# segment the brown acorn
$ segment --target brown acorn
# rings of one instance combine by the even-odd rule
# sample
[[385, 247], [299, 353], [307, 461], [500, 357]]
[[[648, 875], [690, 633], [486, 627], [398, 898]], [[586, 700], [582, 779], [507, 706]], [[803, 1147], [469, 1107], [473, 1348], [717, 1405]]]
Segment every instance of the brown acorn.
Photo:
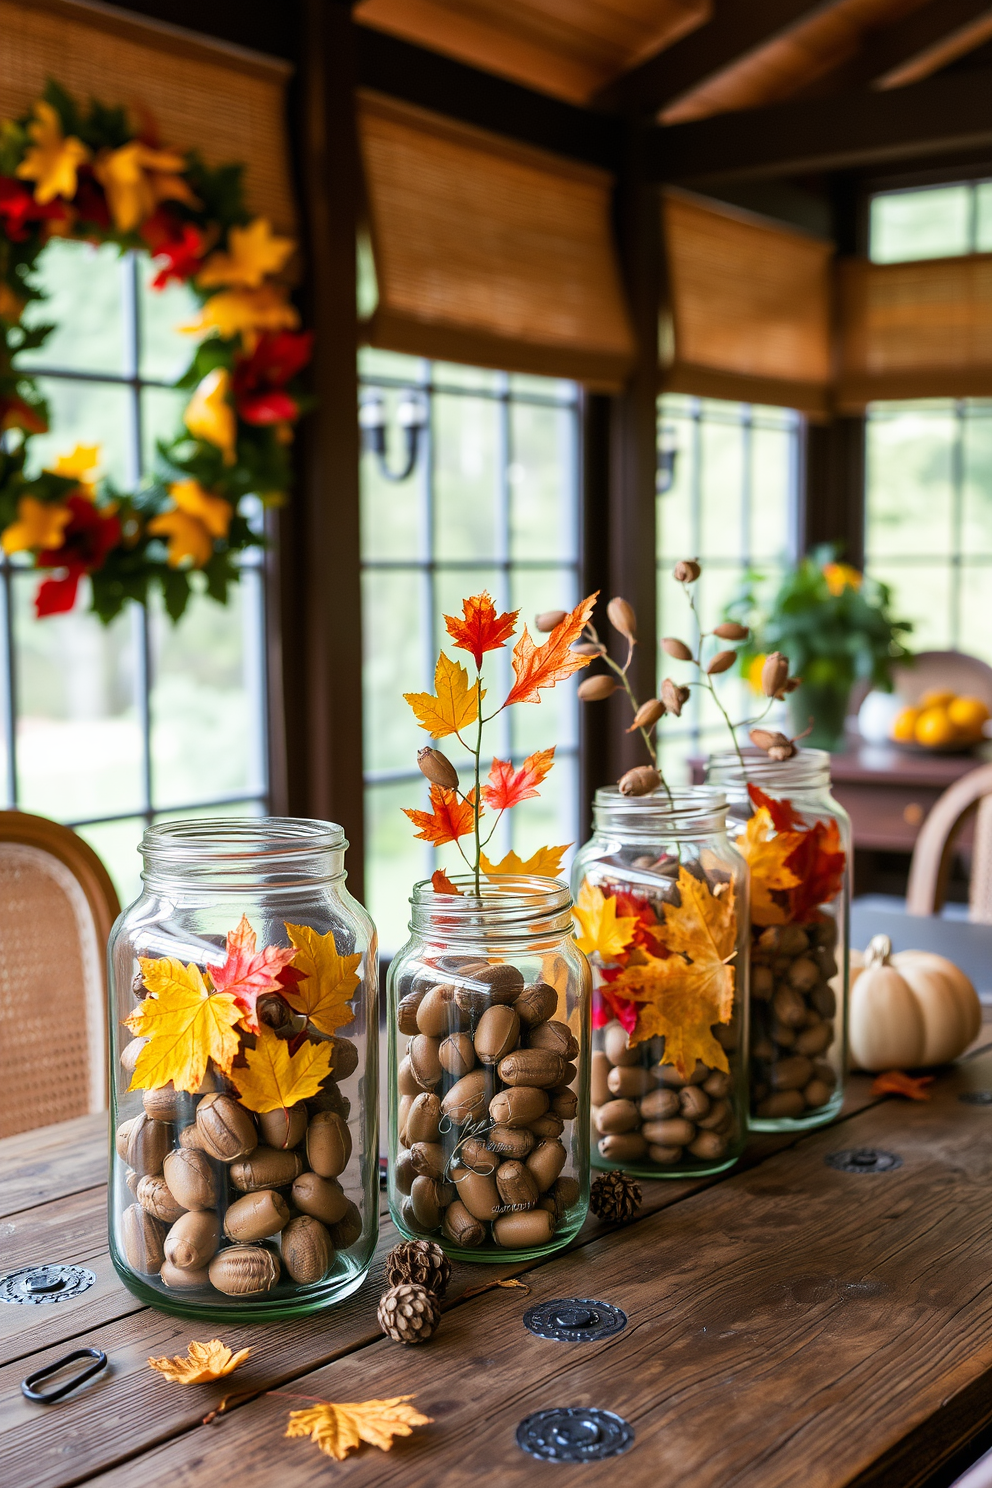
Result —
[[737, 658], [737, 652], [728, 649], [719, 652], [711, 659], [706, 668], [707, 674], [712, 675], [724, 672], [734, 665]]
[[431, 782], [447, 789], [455, 789], [458, 784], [458, 776], [454, 766], [442, 752], [429, 746], [425, 746], [418, 751], [417, 764], [422, 774]]
[[787, 658], [781, 652], [775, 651], [767, 656], [763, 665], [761, 675], [761, 690], [766, 697], [773, 698], [782, 696], [786, 684], [789, 678], [789, 666]]
[[567, 618], [567, 612], [560, 610], [551, 610], [539, 613], [534, 622], [536, 630], [543, 633], [548, 633], [552, 631], [563, 621]]
[[692, 583], [700, 577], [701, 567], [696, 560], [679, 560], [673, 570], [673, 575], [677, 582], [684, 583]]
[[435, 1331], [440, 1319], [440, 1305], [436, 1296], [425, 1287], [410, 1283], [402, 1283], [388, 1289], [381, 1297], [377, 1313], [378, 1322], [384, 1333], [393, 1341], [414, 1344], [429, 1340]]
[[795, 743], [782, 733], [757, 728], [750, 731], [750, 739], [756, 747], [766, 752], [771, 759], [782, 761], [793, 757], [797, 752]]
[[639, 729], [647, 729], [652, 727], [666, 712], [665, 704], [658, 698], [653, 698], [640, 705], [636, 712], [632, 724], [625, 732], [632, 733]]
[[689, 688], [676, 684], [666, 677], [662, 682], [661, 695], [667, 711], [677, 717], [681, 715], [682, 708], [690, 696]]
[[693, 661], [693, 654], [689, 647], [680, 639], [673, 637], [665, 637], [662, 641], [662, 649], [672, 658], [684, 661]]
[[618, 786], [621, 794], [625, 796], [641, 796], [651, 793], [661, 782], [661, 776], [653, 766], [643, 765], [628, 770], [620, 779]]
[[609, 697], [617, 690], [618, 683], [606, 673], [585, 678], [579, 685], [577, 691], [578, 696], [581, 701], [595, 701], [604, 700]]
[[607, 608], [607, 615], [613, 627], [631, 643], [635, 642], [636, 634], [636, 616], [633, 608], [624, 598], [616, 597], [609, 601]]

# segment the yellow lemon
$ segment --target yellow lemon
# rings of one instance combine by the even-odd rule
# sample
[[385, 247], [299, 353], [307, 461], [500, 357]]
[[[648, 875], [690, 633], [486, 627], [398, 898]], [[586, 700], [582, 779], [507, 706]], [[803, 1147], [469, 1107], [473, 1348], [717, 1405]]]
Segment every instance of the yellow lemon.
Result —
[[931, 747], [943, 746], [955, 742], [957, 736], [956, 731], [948, 715], [945, 707], [931, 706], [922, 710], [916, 722], [915, 737], [919, 744]]
[[913, 742], [915, 738], [915, 729], [920, 710], [914, 707], [905, 707], [897, 716], [893, 722], [891, 729], [891, 738], [897, 742]]
[[981, 737], [983, 724], [990, 718], [989, 709], [981, 699], [971, 696], [958, 696], [947, 706], [947, 713], [950, 721], [961, 734], [974, 739]]
[[957, 695], [951, 690], [938, 690], [927, 691], [918, 701], [917, 705], [922, 711], [934, 708], [944, 708], [954, 700]]

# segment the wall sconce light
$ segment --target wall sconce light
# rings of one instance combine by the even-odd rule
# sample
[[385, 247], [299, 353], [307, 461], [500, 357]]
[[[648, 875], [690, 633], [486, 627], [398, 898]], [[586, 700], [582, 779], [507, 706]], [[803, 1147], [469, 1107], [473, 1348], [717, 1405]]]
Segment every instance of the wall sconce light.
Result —
[[388, 462], [386, 408], [382, 395], [376, 391], [364, 393], [360, 402], [359, 419], [363, 450], [374, 452], [382, 477], [391, 482], [398, 483], [407, 480], [416, 468], [421, 446], [421, 435], [426, 430], [428, 421], [426, 404], [421, 395], [412, 389], [404, 389], [396, 410], [396, 420], [402, 431], [405, 449], [402, 467], [397, 471], [390, 470]]
[[666, 494], [673, 486], [675, 479], [677, 457], [679, 452], [676, 431], [669, 426], [662, 426], [657, 450], [656, 483], [656, 493], [660, 496]]

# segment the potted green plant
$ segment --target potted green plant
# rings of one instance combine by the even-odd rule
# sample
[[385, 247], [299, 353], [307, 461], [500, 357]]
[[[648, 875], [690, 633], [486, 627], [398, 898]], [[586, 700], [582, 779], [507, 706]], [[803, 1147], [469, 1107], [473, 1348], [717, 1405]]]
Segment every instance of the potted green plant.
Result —
[[791, 732], [799, 734], [812, 724], [808, 744], [830, 750], [841, 747], [852, 686], [858, 680], [868, 680], [873, 687], [892, 691], [892, 664], [911, 655], [902, 639], [913, 629], [910, 622], [892, 618], [889, 586], [838, 560], [836, 547], [825, 545], [815, 549], [785, 574], [773, 596], [767, 597], [768, 579], [750, 571], [738, 596], [727, 606], [727, 616], [749, 627], [753, 641], [741, 660], [746, 674], [763, 653], [782, 651], [803, 684], [787, 697]]

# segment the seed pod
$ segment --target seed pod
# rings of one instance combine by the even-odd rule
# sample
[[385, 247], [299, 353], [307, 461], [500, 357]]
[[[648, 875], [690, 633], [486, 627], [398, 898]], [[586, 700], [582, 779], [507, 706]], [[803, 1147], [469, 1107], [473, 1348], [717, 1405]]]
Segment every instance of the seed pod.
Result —
[[345, 1215], [340, 1221], [328, 1227], [332, 1243], [337, 1250], [347, 1249], [353, 1245], [361, 1238], [363, 1231], [363, 1222], [361, 1213], [354, 1201], [348, 1199]]
[[164, 1163], [164, 1175], [169, 1188], [177, 1201], [187, 1210], [209, 1210], [215, 1207], [217, 1200], [217, 1188], [213, 1166], [209, 1158], [202, 1151], [181, 1148], [172, 1150], [166, 1157]]
[[462, 1166], [453, 1167], [450, 1175], [457, 1197], [474, 1218], [483, 1222], [490, 1222], [499, 1213], [501, 1205], [500, 1195], [496, 1183], [496, 1174], [475, 1172]]
[[516, 1160], [509, 1160], [501, 1165], [496, 1174], [496, 1184], [500, 1197], [505, 1205], [515, 1210], [528, 1209], [534, 1207], [539, 1196], [539, 1188], [534, 1174], [522, 1163]]
[[710, 1098], [700, 1086], [688, 1085], [679, 1092], [678, 1098], [680, 1115], [689, 1121], [698, 1123], [709, 1114], [711, 1106]]
[[420, 1031], [417, 1019], [420, 1004], [426, 996], [430, 989], [425, 986], [409, 992], [400, 999], [397, 1011], [397, 1026], [400, 1033], [406, 1036], [414, 1036]]
[[455, 1000], [457, 1004], [472, 1015], [479, 1015], [491, 1004], [513, 1004], [523, 990], [524, 980], [522, 973], [510, 963], [492, 963], [478, 962], [462, 968], [461, 977], [467, 985], [456, 987]]
[[801, 1030], [794, 1046], [794, 1053], [807, 1056], [814, 1056], [824, 1053], [833, 1041], [834, 1032], [832, 1023], [824, 1021]]
[[513, 1003], [513, 1008], [523, 1025], [529, 1028], [552, 1017], [558, 1006], [558, 995], [554, 988], [542, 981], [526, 987]]
[[610, 1101], [599, 1107], [596, 1119], [597, 1130], [603, 1135], [626, 1132], [634, 1129], [640, 1125], [640, 1112], [634, 1102], [628, 1099], [618, 1099]]
[[538, 1140], [530, 1129], [504, 1126], [493, 1126], [488, 1133], [488, 1146], [493, 1153], [499, 1154], [502, 1158], [525, 1159]]
[[539, 1193], [550, 1189], [561, 1173], [566, 1163], [568, 1154], [565, 1147], [561, 1141], [554, 1139], [539, 1143], [528, 1156], [525, 1161], [525, 1166], [535, 1179]]
[[530, 1048], [540, 1048], [549, 1049], [560, 1054], [566, 1061], [576, 1059], [579, 1052], [578, 1042], [566, 1024], [558, 1020], [548, 1020], [534, 1027], [527, 1036], [527, 1043]]
[[145, 1113], [150, 1119], [168, 1123], [176, 1120], [180, 1096], [175, 1090], [171, 1081], [166, 1086], [145, 1090], [142, 1095], [142, 1102]]
[[217, 1216], [212, 1210], [185, 1213], [171, 1227], [165, 1240], [164, 1253], [169, 1263], [178, 1269], [204, 1269], [217, 1250], [220, 1238], [220, 1224]]
[[138, 1057], [148, 1041], [146, 1038], [134, 1038], [122, 1048], [119, 1059], [122, 1069], [129, 1077], [133, 1077], [134, 1072]]
[[598, 656], [606, 654], [606, 647], [601, 644], [580, 641], [573, 644], [570, 649], [573, 653], [585, 656]]
[[599, 674], [585, 678], [579, 685], [576, 693], [580, 701], [588, 702], [604, 700], [610, 697], [618, 689], [618, 684], [615, 679], [606, 674]]
[[414, 1234], [423, 1236], [430, 1235], [432, 1231], [431, 1227], [423, 1225], [414, 1211], [412, 1197], [404, 1199], [401, 1205], [401, 1223], [405, 1230], [410, 1231]]
[[673, 576], [678, 583], [692, 583], [700, 577], [701, 567], [696, 560], [679, 560], [673, 570]]
[[270, 1290], [277, 1282], [280, 1272], [280, 1262], [273, 1252], [263, 1246], [249, 1245], [238, 1245], [222, 1251], [215, 1256], [208, 1269], [210, 1283], [218, 1290], [228, 1295], [253, 1295]]
[[676, 1146], [666, 1146], [649, 1142], [647, 1149], [647, 1156], [650, 1161], [663, 1165], [669, 1165], [677, 1162], [681, 1159], [683, 1148]]
[[636, 616], [633, 608], [624, 598], [616, 597], [610, 600], [607, 607], [608, 619], [615, 629], [629, 641], [633, 642], [636, 637]]
[[405, 1151], [399, 1154], [394, 1165], [394, 1183], [400, 1194], [408, 1196], [411, 1190], [412, 1183], [417, 1174], [413, 1164], [411, 1152]]
[[578, 1099], [576, 1092], [567, 1086], [556, 1086], [550, 1093], [550, 1112], [565, 1121], [574, 1119], [577, 1113]]
[[439, 1039], [419, 1033], [410, 1043], [408, 1053], [412, 1070], [420, 1086], [431, 1090], [441, 1082], [443, 1072], [439, 1057]]
[[568, 617], [567, 612], [560, 610], [550, 610], [539, 613], [534, 622], [536, 630], [543, 633], [550, 633]]
[[649, 1143], [666, 1146], [684, 1146], [693, 1140], [696, 1134], [696, 1129], [694, 1123], [682, 1117], [673, 1117], [645, 1123], [642, 1128], [642, 1134]]
[[531, 1248], [549, 1243], [553, 1235], [554, 1228], [552, 1215], [546, 1210], [535, 1208], [528, 1211], [518, 1212], [503, 1216], [496, 1220], [493, 1226], [493, 1236], [497, 1244], [505, 1248]]
[[347, 1121], [350, 1115], [351, 1103], [349, 1099], [342, 1094], [335, 1080], [329, 1076], [322, 1081], [319, 1094], [305, 1102], [306, 1108], [310, 1115], [322, 1110], [331, 1110]]
[[609, 1070], [606, 1083], [607, 1091], [596, 1104], [604, 1105], [613, 1097], [621, 1099], [639, 1100], [653, 1090], [654, 1083], [652, 1072], [642, 1066], [627, 1067], [617, 1066]]
[[728, 649], [716, 653], [706, 666], [707, 675], [714, 675], [722, 673], [730, 669], [737, 660], [737, 652]]
[[287, 1150], [296, 1147], [305, 1135], [307, 1128], [307, 1108], [302, 1102], [288, 1108], [281, 1108], [256, 1116], [259, 1130], [263, 1143], [275, 1149]]
[[280, 1244], [283, 1263], [290, 1277], [300, 1285], [312, 1285], [322, 1281], [330, 1269], [335, 1257], [335, 1253], [328, 1230], [320, 1221], [309, 1215], [300, 1215], [289, 1222], [281, 1233]]
[[303, 1159], [297, 1151], [259, 1146], [248, 1156], [232, 1163], [229, 1169], [231, 1180], [235, 1187], [244, 1192], [252, 1192], [261, 1189], [282, 1187], [292, 1182], [303, 1170]]
[[809, 992], [816, 986], [820, 979], [819, 967], [810, 957], [802, 956], [794, 961], [788, 972], [788, 983], [799, 992]]
[[421, 1175], [414, 1180], [411, 1191], [411, 1201], [414, 1213], [420, 1225], [427, 1230], [434, 1230], [440, 1225], [442, 1213], [450, 1200], [445, 1192], [449, 1186], [433, 1178]]
[[415, 1142], [410, 1150], [410, 1160], [416, 1176], [426, 1176], [438, 1179], [444, 1179], [447, 1162], [447, 1154], [443, 1146], [436, 1142]]
[[631, 1067], [640, 1065], [643, 1055], [642, 1048], [629, 1046], [627, 1034], [620, 1023], [613, 1021], [604, 1030], [604, 1050], [611, 1064]]
[[813, 1062], [803, 1055], [793, 1055], [782, 1059], [772, 1066], [770, 1074], [770, 1083], [775, 1091], [799, 1091], [808, 1084], [814, 1073]]
[[659, 773], [653, 766], [644, 765], [630, 768], [619, 780], [618, 787], [622, 796], [641, 796], [651, 793], [661, 784], [661, 777]]
[[628, 1132], [624, 1133], [612, 1133], [601, 1137], [597, 1145], [600, 1155], [605, 1159], [612, 1162], [632, 1162], [642, 1158], [647, 1154], [648, 1144], [640, 1132]]
[[260, 1023], [274, 1030], [279, 1030], [290, 1027], [294, 1019], [294, 1012], [279, 994], [269, 993], [260, 995], [256, 1001], [256, 1012]]
[[436, 1094], [423, 1092], [412, 1101], [406, 1123], [407, 1133], [411, 1145], [416, 1142], [437, 1142], [440, 1132], [440, 1123], [443, 1113], [440, 1099]]
[[609, 1079], [613, 1069], [604, 1051], [596, 1049], [592, 1052], [591, 1059], [590, 1089], [592, 1105], [597, 1106], [604, 1104], [610, 1097]]
[[331, 1044], [331, 1069], [333, 1073], [333, 1078], [337, 1081], [348, 1079], [357, 1069], [359, 1061], [359, 1053], [357, 1045], [351, 1039], [335, 1036], [329, 1040], [322, 1040], [322, 1044]]
[[313, 1172], [305, 1172], [294, 1181], [291, 1192], [292, 1200], [300, 1211], [311, 1215], [327, 1225], [336, 1224], [344, 1218], [348, 1208], [348, 1201], [337, 1180], [323, 1178]]
[[520, 1085], [498, 1092], [489, 1103], [489, 1114], [494, 1124], [515, 1127], [524, 1127], [545, 1114], [550, 1106], [550, 1097], [546, 1090]]
[[507, 1054], [516, 1048], [520, 1038], [520, 1018], [514, 1007], [499, 1003], [488, 1008], [480, 1019], [475, 1032], [474, 1051], [483, 1065], [495, 1065]]
[[211, 1285], [207, 1269], [190, 1269], [184, 1270], [165, 1260], [162, 1265], [159, 1275], [162, 1282], [171, 1290], [194, 1290], [205, 1289]]
[[402, 1096], [414, 1096], [422, 1092], [425, 1088], [418, 1080], [413, 1070], [409, 1054], [400, 1061], [397, 1072], [397, 1091]]
[[780, 732], [756, 728], [750, 731], [751, 742], [758, 748], [768, 753], [771, 758], [778, 759], [791, 758], [796, 752], [793, 742]]
[[325, 1178], [336, 1178], [345, 1170], [352, 1153], [352, 1137], [348, 1125], [334, 1112], [315, 1113], [308, 1127], [306, 1141], [307, 1159], [314, 1172]]
[[482, 1244], [485, 1238], [485, 1225], [472, 1215], [460, 1199], [455, 1199], [444, 1212], [442, 1228], [444, 1235], [455, 1244], [470, 1248], [474, 1248]]
[[399, 1098], [397, 1117], [397, 1130], [399, 1142], [403, 1146], [410, 1146], [410, 1141], [408, 1130], [408, 1120], [414, 1097], [404, 1095]]
[[665, 704], [659, 698], [652, 698], [639, 706], [635, 713], [633, 721], [626, 733], [632, 733], [639, 729], [650, 729], [666, 712]]
[[564, 1123], [557, 1115], [546, 1114], [528, 1123], [527, 1129], [535, 1135], [539, 1141], [560, 1136], [564, 1130]]
[[680, 639], [673, 637], [665, 637], [662, 641], [662, 648], [670, 657], [683, 661], [694, 661], [693, 654], [689, 647]]
[[417, 1012], [417, 1025], [414, 1034], [425, 1034], [435, 1038], [441, 1038], [450, 1033], [465, 1028], [469, 1022], [466, 1014], [454, 1001], [455, 988], [450, 982], [431, 988], [420, 1003]]
[[747, 639], [750, 633], [748, 627], [732, 621], [725, 621], [716, 625], [713, 632], [718, 638], [734, 641], [741, 641]]
[[439, 1059], [446, 1073], [457, 1078], [469, 1072], [475, 1064], [475, 1050], [472, 1039], [467, 1033], [460, 1032], [450, 1035], [442, 1040], [439, 1050]]
[[669, 1118], [677, 1115], [679, 1111], [679, 1095], [675, 1090], [664, 1088], [652, 1090], [640, 1100], [639, 1107], [642, 1118], [646, 1120], [657, 1120]]
[[166, 1224], [173, 1224], [185, 1211], [184, 1206], [179, 1204], [169, 1189], [164, 1177], [146, 1175], [137, 1180], [135, 1192], [139, 1202], [146, 1211]]
[[713, 1131], [701, 1131], [688, 1146], [688, 1152], [698, 1159], [705, 1161], [717, 1161], [725, 1155], [728, 1143], [726, 1137]]
[[272, 1190], [260, 1190], [245, 1195], [230, 1205], [225, 1214], [224, 1233], [228, 1238], [245, 1242], [261, 1240], [276, 1234], [289, 1222], [290, 1211], [283, 1197]]
[[230, 1096], [212, 1093], [202, 1099], [197, 1108], [196, 1123], [204, 1150], [212, 1157], [227, 1162], [248, 1155], [258, 1144], [258, 1134], [252, 1117], [246, 1109]]
[[671, 679], [665, 678], [662, 683], [661, 692], [662, 699], [668, 712], [677, 717], [681, 716], [681, 712], [690, 695], [690, 691], [688, 687], [675, 684]]
[[802, 1093], [807, 1106], [814, 1109], [823, 1106], [829, 1101], [832, 1095], [832, 1087], [822, 1080], [813, 1079], [804, 1089]]
[[194, 1120], [190, 1125], [180, 1130], [178, 1138], [180, 1147], [185, 1150], [191, 1150], [204, 1151], [202, 1137]]
[[118, 1125], [115, 1136], [115, 1146], [118, 1157], [123, 1161], [127, 1162], [127, 1151], [130, 1132], [136, 1118], [131, 1118]]
[[484, 1114], [490, 1093], [490, 1077], [485, 1069], [475, 1069], [457, 1081], [442, 1099], [442, 1111], [454, 1125], [460, 1126], [478, 1119]]
[[132, 1194], [136, 1196], [139, 1182], [139, 1177], [133, 1169], [125, 1168], [124, 1177], [126, 1185]]
[[700, 1129], [724, 1132], [730, 1129], [733, 1124], [733, 1112], [729, 1100], [722, 1098], [714, 1101], [708, 1114], [696, 1120], [696, 1124]]
[[565, 1061], [560, 1054], [552, 1050], [540, 1048], [536, 1049], [518, 1049], [505, 1056], [497, 1065], [497, 1073], [504, 1084], [511, 1086], [532, 1086], [540, 1089], [551, 1088], [562, 1083]]
[[152, 1275], [159, 1272], [164, 1258], [164, 1248], [165, 1226], [139, 1204], [133, 1204], [124, 1210], [121, 1219], [122, 1236], [126, 1259], [133, 1270], [143, 1275]]
[[458, 774], [452, 763], [441, 751], [426, 745], [418, 751], [417, 764], [422, 774], [431, 782], [446, 789], [455, 789], [458, 784]]
[[486, 1144], [481, 1138], [467, 1138], [457, 1150], [459, 1164], [474, 1172], [486, 1175], [494, 1174], [499, 1164], [500, 1159]]
[[789, 676], [789, 667], [788, 660], [782, 653], [775, 651], [766, 656], [761, 673], [761, 691], [767, 697], [772, 698], [779, 697], [782, 693]]
[[155, 1175], [162, 1172], [164, 1158], [170, 1147], [170, 1130], [166, 1123], [151, 1119], [143, 1112], [132, 1121], [128, 1132], [125, 1157], [128, 1165], [141, 1175]]
[[704, 1081], [702, 1087], [713, 1100], [720, 1100], [729, 1095], [732, 1085], [732, 1079], [729, 1073], [716, 1070]]

